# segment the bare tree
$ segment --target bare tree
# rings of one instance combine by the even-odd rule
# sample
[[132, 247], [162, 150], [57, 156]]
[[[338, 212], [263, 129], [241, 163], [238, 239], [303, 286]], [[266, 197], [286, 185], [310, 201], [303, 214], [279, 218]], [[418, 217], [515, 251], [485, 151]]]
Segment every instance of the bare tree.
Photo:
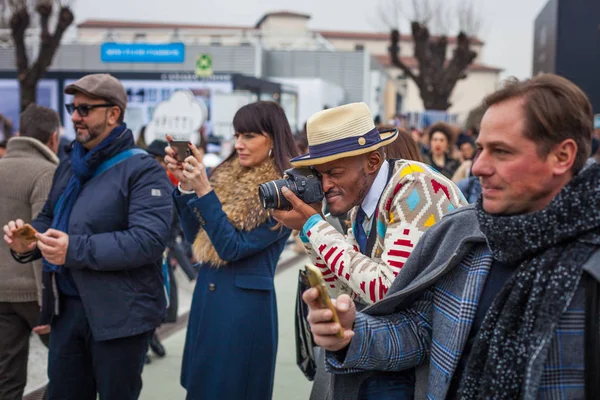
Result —
[[[449, 98], [458, 80], [466, 78], [468, 68], [478, 55], [472, 48], [473, 37], [481, 27], [481, 20], [473, 0], [461, 0], [453, 10], [444, 0], [410, 0], [410, 12], [405, 12], [407, 0], [383, 0], [379, 9], [380, 18], [391, 31], [389, 53], [392, 64], [402, 70], [405, 76], [413, 81], [419, 89], [425, 109], [436, 110], [447, 110], [451, 105]], [[409, 20], [414, 46], [414, 54], [417, 64], [416, 69], [402, 61], [400, 54], [400, 25], [403, 20]], [[452, 57], [448, 60], [446, 56], [448, 49], [448, 32], [455, 28], [459, 29]]]
[[[22, 112], [30, 103], [36, 103], [36, 90], [38, 82], [44, 75], [51, 64], [65, 32], [75, 19], [68, 2], [57, 0], [0, 0], [0, 23], [6, 21], [7, 17], [16, 57], [16, 64], [20, 89], [20, 108]], [[26, 41], [27, 31], [30, 27], [32, 11], [39, 15], [39, 51], [34, 61], [29, 60], [28, 49]], [[50, 29], [50, 25], [54, 21], [54, 33]]]

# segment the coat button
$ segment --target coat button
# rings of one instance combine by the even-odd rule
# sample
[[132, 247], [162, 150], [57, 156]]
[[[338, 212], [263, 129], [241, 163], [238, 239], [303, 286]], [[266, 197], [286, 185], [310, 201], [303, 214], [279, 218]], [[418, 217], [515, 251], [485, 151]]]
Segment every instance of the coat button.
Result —
[[216, 285], [214, 283], [210, 283], [208, 287], [209, 289], [209, 291], [215, 291], [216, 289]]

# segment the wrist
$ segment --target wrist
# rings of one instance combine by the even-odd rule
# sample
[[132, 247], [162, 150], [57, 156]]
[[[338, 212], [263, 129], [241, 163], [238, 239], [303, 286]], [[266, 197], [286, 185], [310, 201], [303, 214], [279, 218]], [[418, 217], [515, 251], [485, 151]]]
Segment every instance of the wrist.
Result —
[[198, 198], [202, 197], [206, 195], [212, 191], [212, 187], [210, 187], [208, 188], [195, 189], [194, 193], [195, 192]]
[[191, 186], [192, 185], [186, 184], [182, 184], [182, 182], [179, 182], [178, 185], [178, 189], [181, 194], [194, 194], [195, 192]]

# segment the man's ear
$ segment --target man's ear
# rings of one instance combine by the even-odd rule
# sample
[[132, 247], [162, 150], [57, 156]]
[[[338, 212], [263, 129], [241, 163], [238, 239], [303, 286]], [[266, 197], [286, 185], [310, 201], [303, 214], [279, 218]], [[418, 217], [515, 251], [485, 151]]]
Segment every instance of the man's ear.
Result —
[[59, 133], [55, 130], [51, 135], [46, 145], [49, 148], [56, 154], [58, 153], [59, 146], [60, 142]]
[[108, 117], [110, 125], [116, 125], [122, 112], [123, 112], [119, 107], [115, 106], [110, 108]]
[[578, 146], [576, 142], [572, 139], [565, 139], [564, 141], [555, 146], [555, 148], [551, 151], [551, 155], [553, 159], [553, 167], [555, 175], [563, 175], [566, 173], [570, 172], [576, 159], [578, 151]]
[[377, 172], [384, 161], [383, 152], [381, 149], [379, 149], [372, 152], [367, 155], [367, 173], [369, 174], [373, 174]]

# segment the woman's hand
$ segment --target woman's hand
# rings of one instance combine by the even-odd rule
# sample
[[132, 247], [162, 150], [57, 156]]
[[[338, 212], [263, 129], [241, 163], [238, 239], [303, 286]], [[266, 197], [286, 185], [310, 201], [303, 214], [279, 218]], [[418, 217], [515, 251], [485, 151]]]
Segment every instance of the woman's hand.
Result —
[[203, 156], [196, 146], [190, 143], [188, 145], [192, 153], [192, 155], [186, 158], [183, 164], [183, 181], [188, 182], [196, 193], [198, 197], [202, 197], [212, 191], [212, 187], [209, 181], [205, 165], [202, 162]]
[[[179, 182], [183, 190], [192, 190], [192, 187], [190, 183], [185, 181], [183, 174], [183, 163], [176, 160], [176, 152], [170, 145], [165, 148], [166, 155], [164, 159], [168, 169]], [[169, 144], [173, 141], [173, 138], [167, 134], [166, 138]]]

